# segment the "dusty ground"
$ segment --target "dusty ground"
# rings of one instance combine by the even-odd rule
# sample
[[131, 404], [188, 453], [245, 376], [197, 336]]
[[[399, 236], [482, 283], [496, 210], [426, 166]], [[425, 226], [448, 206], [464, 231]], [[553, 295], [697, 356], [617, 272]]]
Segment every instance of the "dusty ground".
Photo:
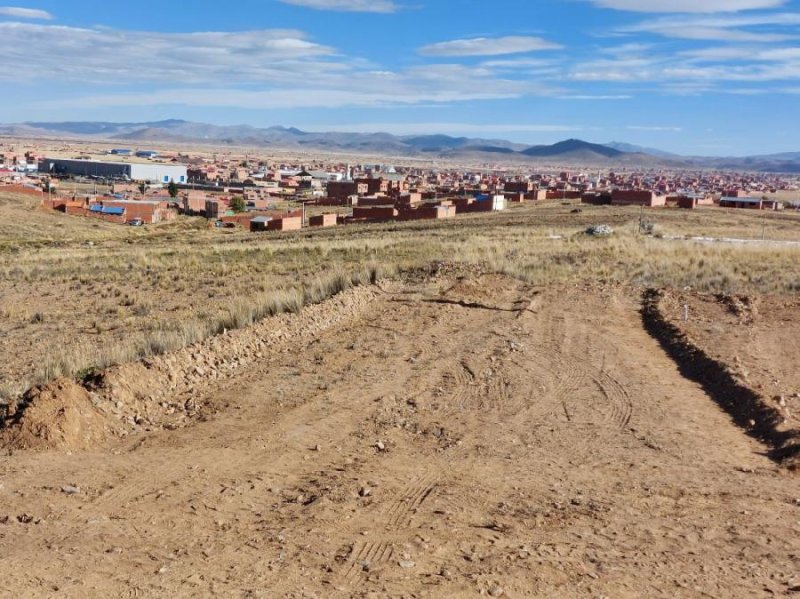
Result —
[[800, 479], [766, 457], [765, 448], [747, 435], [695, 384], [686, 380], [641, 324], [638, 295], [619, 287], [535, 287], [505, 277], [476, 275], [460, 279], [449, 277], [392, 285], [360, 311], [315, 336], [273, 348], [256, 365], [195, 399], [206, 406], [202, 421], [180, 430], [139, 433], [80, 454], [15, 452], [0, 463], [0, 551], [4, 566], [0, 595], [18, 597], [200, 597], [452, 597], [485, 595], [511, 597], [789, 597], [800, 591]]
[[734, 371], [754, 389], [778, 407], [793, 425], [800, 427], [800, 372], [798, 368], [800, 347], [800, 322], [796, 319], [800, 309], [800, 299], [795, 295], [720, 295], [685, 292], [676, 294], [668, 306], [675, 321], [701, 346], [716, 359], [731, 365]]

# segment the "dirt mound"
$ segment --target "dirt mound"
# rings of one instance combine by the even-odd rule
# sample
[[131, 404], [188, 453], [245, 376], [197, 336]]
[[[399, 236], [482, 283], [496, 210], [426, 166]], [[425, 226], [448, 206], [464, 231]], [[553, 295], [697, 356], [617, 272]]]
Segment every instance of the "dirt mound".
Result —
[[[786, 413], [748, 383], [748, 377], [738, 372], [733, 363], [727, 363], [722, 357], [707, 350], [708, 342], [699, 344], [684, 330], [687, 323], [669, 318], [669, 314], [679, 313], [679, 307], [687, 305], [684, 298], [678, 298], [669, 291], [649, 289], [644, 294], [641, 313], [645, 328], [675, 361], [685, 377], [698, 383], [719, 406], [727, 412], [736, 424], [770, 448], [769, 455], [795, 470], [797, 457], [800, 452], [800, 431], [794, 428]], [[739, 297], [724, 296], [716, 299], [739, 319], [744, 313], [743, 305], [751, 316], [749, 323], [753, 322], [751, 308], [754, 304]]]
[[717, 296], [718, 301], [726, 307], [730, 313], [739, 318], [742, 323], [749, 324], [753, 323], [758, 315], [757, 299], [744, 295], [731, 295], [724, 294]]
[[95, 445], [113, 435], [117, 426], [94, 406], [87, 390], [74, 381], [67, 379], [59, 379], [41, 387], [36, 387], [30, 390], [23, 396], [22, 401], [9, 412], [4, 428], [0, 433], [0, 445], [12, 449], [32, 449], [36, 450], [57, 449], [63, 450], [82, 449]]
[[[698, 384], [687, 380], [641, 324], [639, 295], [626, 288], [596, 290], [573, 286], [528, 290], [525, 283], [487, 277], [464, 283], [440, 301], [455, 280], [384, 285], [381, 294], [363, 295], [363, 310], [347, 295], [312, 311], [266, 322], [259, 337], [234, 331], [193, 352], [204, 375], [191, 374], [186, 356], [170, 355], [175, 380], [198, 403], [219, 407], [214, 414], [167, 433], [143, 423], [136, 439], [107, 443], [108, 450], [73, 455], [24, 451], [0, 463], [0, 552], [4, 558], [3, 595], [11, 597], [307, 597], [564, 597], [790, 597], [799, 584], [797, 550], [800, 477], [790, 476], [766, 457], [763, 445], [743, 433]], [[135, 370], [111, 372], [89, 399], [106, 412], [102, 389], [113, 388], [126, 414], [134, 401], [144, 423], [151, 400], [136, 383], [147, 373]], [[148, 370], [157, 379], [161, 370], [155, 359]], [[204, 379], [214, 367], [216, 390]], [[507, 309], [536, 301], [532, 309]], [[247, 349], [260, 339], [264, 348]]]
[[213, 337], [174, 352], [112, 367], [92, 373], [81, 383], [65, 379], [29, 391], [5, 418], [0, 418], [0, 444], [17, 449], [85, 449], [112, 435], [125, 436], [135, 432], [182, 428], [204, 412], [203, 398], [215, 385], [241, 373], [265, 358], [267, 352], [275, 352], [286, 343], [312, 339], [326, 329], [358, 313], [372, 302], [379, 291], [371, 285], [350, 289], [318, 304], [308, 306], [296, 314], [283, 314], [265, 319], [251, 326]]

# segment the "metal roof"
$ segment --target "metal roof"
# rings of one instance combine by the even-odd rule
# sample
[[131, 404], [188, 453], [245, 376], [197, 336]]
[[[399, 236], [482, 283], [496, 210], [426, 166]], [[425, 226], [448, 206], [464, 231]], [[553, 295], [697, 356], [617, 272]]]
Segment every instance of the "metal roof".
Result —
[[100, 204], [93, 204], [88, 207], [90, 211], [104, 214], [117, 215], [123, 215], [125, 211], [124, 207], [110, 207], [104, 206]]

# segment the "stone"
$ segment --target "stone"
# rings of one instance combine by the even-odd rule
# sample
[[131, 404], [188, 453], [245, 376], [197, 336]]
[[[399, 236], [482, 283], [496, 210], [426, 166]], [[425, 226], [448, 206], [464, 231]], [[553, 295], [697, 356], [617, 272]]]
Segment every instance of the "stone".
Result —
[[613, 230], [610, 226], [603, 224], [598, 225], [593, 225], [587, 228], [584, 232], [588, 235], [595, 236], [607, 236], [613, 234]]
[[62, 492], [68, 495], [78, 494], [82, 493], [80, 487], [70, 485], [66, 485], [61, 488]]
[[415, 567], [416, 565], [414, 561], [410, 560], [402, 560], [399, 562], [399, 566], [404, 569], [410, 569]]
[[494, 597], [501, 597], [504, 593], [504, 589], [496, 585], [495, 585], [491, 587], [490, 587], [488, 591], [489, 596]]

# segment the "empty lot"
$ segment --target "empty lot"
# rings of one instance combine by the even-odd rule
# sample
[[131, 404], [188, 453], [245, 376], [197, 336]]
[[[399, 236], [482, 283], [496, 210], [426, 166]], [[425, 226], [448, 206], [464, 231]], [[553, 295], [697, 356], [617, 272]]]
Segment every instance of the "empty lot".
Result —
[[0, 589], [7, 596], [276, 597], [449, 597], [456, 596], [553, 597], [744, 597], [789, 596], [800, 588], [800, 484], [798, 477], [767, 458], [765, 447], [744, 433], [698, 385], [686, 379], [641, 323], [639, 294], [618, 284], [542, 285], [464, 267], [371, 288], [372, 301], [318, 334], [287, 339], [270, 347], [256, 364], [192, 397], [202, 406], [196, 422], [176, 430], [140, 431], [122, 439], [113, 437], [84, 453], [16, 451], [0, 463], [0, 548], [6, 565]]

